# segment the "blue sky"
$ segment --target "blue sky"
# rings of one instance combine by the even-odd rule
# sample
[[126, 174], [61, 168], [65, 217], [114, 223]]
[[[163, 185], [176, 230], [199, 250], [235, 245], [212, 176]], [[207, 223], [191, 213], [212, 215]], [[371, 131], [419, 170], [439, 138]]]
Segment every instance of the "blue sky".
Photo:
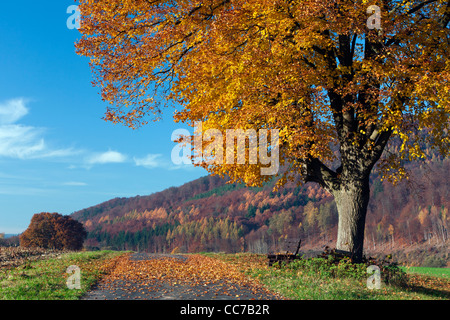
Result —
[[0, 232], [19, 233], [26, 229], [33, 214], [46, 211], [67, 214], [114, 198], [149, 194], [173, 186], [177, 186], [207, 174], [205, 170], [187, 165], [176, 166], [171, 160], [171, 152], [175, 145], [171, 140], [172, 131], [181, 128], [193, 129], [183, 124], [174, 123], [172, 116], [173, 110], [167, 109], [163, 120], [134, 131], [121, 125], [114, 125], [101, 119], [107, 106], [100, 100], [99, 89], [92, 86], [92, 76], [87, 58], [76, 55], [74, 45], [80, 35], [76, 29], [68, 29], [66, 23], [71, 14], [66, 13], [68, 7], [76, 3], [70, 0], [46, 1], [5, 1], [0, 11]]

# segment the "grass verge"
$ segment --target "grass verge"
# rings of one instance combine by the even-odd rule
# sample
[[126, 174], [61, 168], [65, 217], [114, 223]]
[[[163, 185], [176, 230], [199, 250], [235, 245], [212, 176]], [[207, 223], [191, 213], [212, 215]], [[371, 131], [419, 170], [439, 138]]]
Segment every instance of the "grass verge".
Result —
[[210, 256], [240, 266], [241, 270], [249, 276], [257, 279], [271, 290], [280, 294], [288, 299], [301, 300], [421, 300], [450, 300], [450, 280], [427, 276], [406, 274], [401, 284], [390, 284], [382, 281], [380, 289], [368, 289], [367, 280], [369, 276], [366, 272], [366, 267], [362, 268], [347, 266], [331, 272], [325, 268], [323, 262], [317, 259], [303, 261], [280, 267], [268, 267], [266, 255], [246, 254], [206, 254]]
[[[101, 276], [109, 271], [113, 267], [115, 258], [125, 253], [124, 252], [106, 251], [96, 251], [94, 252], [86, 252], [66, 253], [56, 258], [45, 259], [36, 261], [29, 261], [15, 268], [6, 268], [0, 269], [0, 300], [71, 300], [78, 299], [85, 293], [99, 280]], [[66, 273], [67, 268], [72, 265], [78, 266], [80, 270], [80, 281], [81, 289], [69, 289], [66, 283], [71, 274]]]

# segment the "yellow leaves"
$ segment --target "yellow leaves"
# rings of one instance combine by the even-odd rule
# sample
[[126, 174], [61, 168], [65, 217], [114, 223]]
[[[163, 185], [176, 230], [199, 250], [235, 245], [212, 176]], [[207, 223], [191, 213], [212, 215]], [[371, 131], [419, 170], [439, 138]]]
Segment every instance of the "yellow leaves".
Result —
[[[382, 3], [363, 1], [341, 1], [338, 6], [326, 1], [299, 1], [239, 0], [229, 3], [213, 0], [207, 5], [202, 1], [179, 1], [175, 4], [141, 1], [81, 0], [83, 37], [77, 45], [77, 53], [91, 58], [91, 64], [104, 99], [112, 104], [105, 116], [105, 120], [124, 124], [133, 128], [146, 123], [144, 117], [159, 119], [161, 107], [178, 103], [183, 109], [175, 114], [176, 121], [192, 122], [203, 121], [205, 128], [221, 130], [243, 128], [250, 129], [273, 128], [280, 129], [281, 161], [292, 162], [310, 157], [318, 158], [325, 162], [335, 159], [330, 145], [344, 142], [338, 140], [337, 116], [342, 116], [341, 108], [353, 107], [357, 123], [345, 143], [364, 146], [373, 153], [377, 141], [368, 139], [372, 126], [377, 126], [378, 131], [393, 129], [393, 135], [401, 140], [398, 156], [382, 163], [383, 172], [395, 172], [402, 176], [407, 174], [397, 165], [402, 158], [412, 160], [425, 157], [420, 147], [422, 142], [432, 143], [445, 154], [449, 154], [448, 119], [450, 112], [450, 65], [447, 39], [450, 31], [438, 27], [436, 20], [447, 9], [444, 1], [427, 4], [429, 19], [419, 19], [421, 11], [414, 15], [404, 15], [413, 6], [412, 2], [400, 3], [397, 9], [382, 13], [383, 34], [369, 33], [366, 25], [368, 5]], [[258, 175], [258, 166], [208, 166], [209, 171], [256, 185], [266, 178]], [[331, 104], [331, 92], [337, 100], [353, 100], [335, 109]], [[417, 131], [430, 129], [429, 137], [418, 136]]]

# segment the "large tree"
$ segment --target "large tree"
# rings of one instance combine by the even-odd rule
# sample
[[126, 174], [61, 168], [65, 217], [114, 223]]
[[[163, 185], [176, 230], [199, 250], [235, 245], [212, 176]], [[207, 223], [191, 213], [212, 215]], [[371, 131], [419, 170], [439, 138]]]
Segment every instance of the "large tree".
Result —
[[[362, 256], [366, 212], [370, 193], [369, 176], [373, 168], [379, 169], [386, 177], [395, 179], [404, 175], [402, 160], [424, 158], [423, 145], [430, 144], [444, 155], [448, 154], [450, 142], [448, 137], [450, 104], [449, 94], [450, 84], [449, 42], [450, 0], [397, 1], [247, 0], [182, 0], [178, 1], [98, 0], [80, 0], [82, 38], [77, 44], [78, 53], [90, 57], [96, 85], [101, 87], [103, 99], [111, 103], [104, 118], [134, 128], [160, 118], [162, 106], [178, 105], [182, 109], [175, 112], [175, 120], [188, 123], [203, 122], [199, 134], [209, 129], [215, 129], [225, 133], [227, 129], [279, 129], [279, 156], [284, 170], [278, 177], [279, 186], [291, 179], [300, 177], [304, 182], [316, 182], [332, 194], [336, 201], [339, 216], [337, 248], [353, 253], [355, 260]], [[262, 163], [226, 164], [211, 162], [199, 163], [208, 170], [255, 186], [272, 177], [261, 174]], [[383, 154], [389, 141], [395, 141], [398, 147], [394, 153]]]

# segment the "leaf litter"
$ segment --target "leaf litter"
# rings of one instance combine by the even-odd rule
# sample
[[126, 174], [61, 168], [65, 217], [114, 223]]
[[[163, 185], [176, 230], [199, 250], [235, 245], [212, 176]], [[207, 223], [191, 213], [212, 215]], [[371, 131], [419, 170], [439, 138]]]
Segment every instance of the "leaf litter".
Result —
[[104, 294], [88, 294], [86, 299], [256, 299], [260, 300], [273, 299], [281, 299], [283, 298], [265, 288], [258, 280], [245, 275], [237, 265], [213, 258], [197, 254], [180, 257], [164, 256], [142, 260], [135, 260], [131, 254], [126, 254], [118, 258], [111, 264], [115, 265], [108, 274], [101, 281], [97, 287]]

